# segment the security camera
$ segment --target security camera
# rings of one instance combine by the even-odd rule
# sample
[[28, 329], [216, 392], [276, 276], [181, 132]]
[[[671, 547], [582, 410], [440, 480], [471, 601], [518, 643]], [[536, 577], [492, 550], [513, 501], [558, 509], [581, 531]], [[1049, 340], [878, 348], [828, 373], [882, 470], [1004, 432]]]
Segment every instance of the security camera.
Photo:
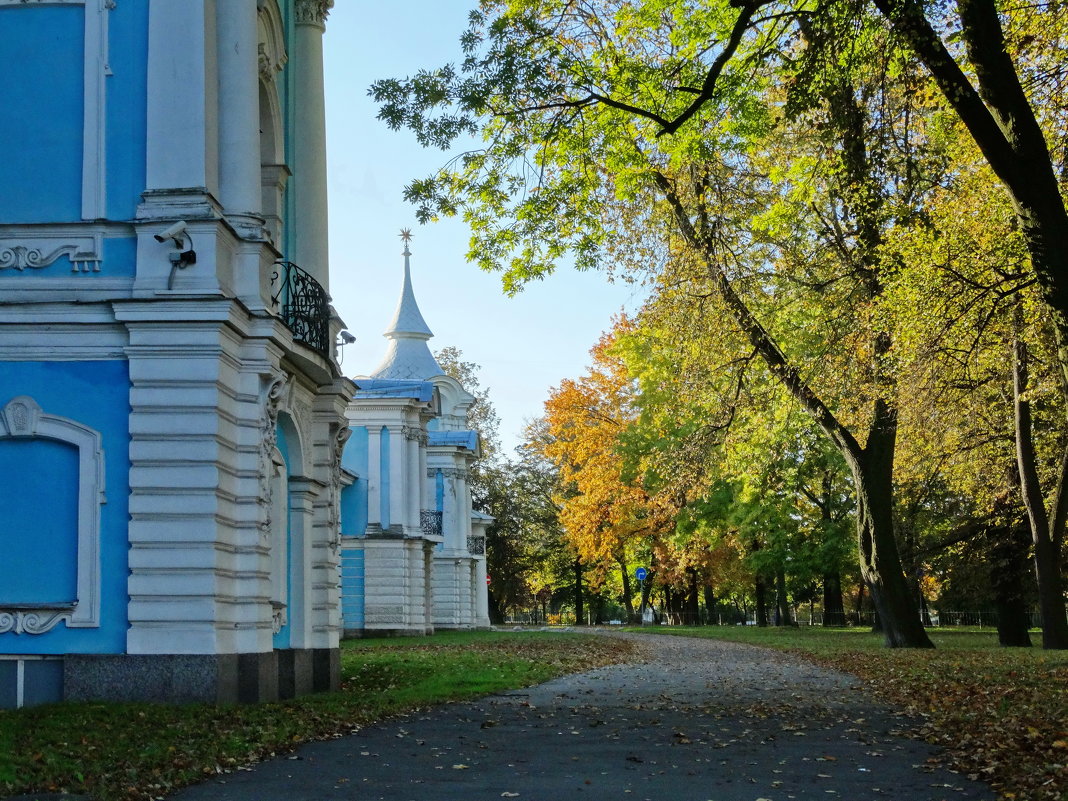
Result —
[[178, 240], [181, 235], [187, 230], [187, 223], [181, 220], [176, 222], [163, 231], [153, 236], [158, 242], [162, 243], [168, 240]]
[[351, 344], [356, 342], [356, 337], [346, 330], [339, 331], [340, 340], [345, 344]]

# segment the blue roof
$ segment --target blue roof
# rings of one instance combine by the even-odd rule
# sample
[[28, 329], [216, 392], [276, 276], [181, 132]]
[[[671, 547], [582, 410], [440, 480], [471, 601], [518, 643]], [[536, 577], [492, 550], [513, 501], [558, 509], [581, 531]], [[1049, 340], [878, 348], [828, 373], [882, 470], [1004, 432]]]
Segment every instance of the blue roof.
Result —
[[357, 387], [356, 398], [412, 398], [424, 402], [429, 402], [433, 399], [434, 386], [431, 382], [416, 380], [381, 379], [372, 379], [361, 378], [353, 380]]
[[478, 435], [476, 431], [428, 431], [429, 445], [434, 446], [452, 446], [465, 447], [472, 451], [476, 451], [478, 444]]

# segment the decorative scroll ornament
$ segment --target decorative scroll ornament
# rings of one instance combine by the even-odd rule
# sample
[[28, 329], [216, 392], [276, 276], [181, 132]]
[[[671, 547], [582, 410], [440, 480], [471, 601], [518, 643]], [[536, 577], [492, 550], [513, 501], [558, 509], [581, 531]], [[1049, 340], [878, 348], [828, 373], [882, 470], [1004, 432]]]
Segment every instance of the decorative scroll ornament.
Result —
[[325, 22], [330, 10], [334, 4], [334, 0], [296, 0], [295, 7], [295, 16], [297, 24], [315, 25], [325, 29]]
[[275, 377], [266, 391], [261, 422], [261, 442], [259, 462], [260, 493], [259, 497], [260, 511], [260, 520], [259, 527], [262, 535], [265, 539], [270, 536], [272, 521], [271, 513], [273, 497], [272, 478], [274, 471], [274, 461], [273, 456], [277, 442], [277, 421], [287, 381], [287, 376]]
[[8, 633], [37, 635], [45, 633], [55, 627], [60, 621], [71, 621], [73, 611], [69, 608], [57, 609], [19, 610], [0, 610], [0, 634]]
[[97, 273], [101, 271], [103, 236], [98, 230], [86, 233], [82, 230], [56, 230], [37, 232], [26, 229], [17, 229], [0, 241], [0, 271], [7, 270], [18, 272], [33, 271], [45, 269], [64, 256], [69, 258], [74, 273]]
[[334, 439], [333, 462], [328, 487], [328, 530], [330, 534], [329, 544], [333, 553], [338, 554], [340, 549], [341, 537], [340, 503], [342, 482], [341, 478], [342, 458], [345, 445], [352, 434], [352, 430], [346, 425], [340, 426]]
[[21, 272], [29, 269], [34, 270], [46, 268], [62, 256], [66, 255], [70, 257], [73, 267], [72, 272], [100, 272], [100, 262], [93, 254], [79, 253], [77, 245], [67, 245], [59, 247], [46, 254], [39, 248], [32, 248], [20, 245], [16, 245], [11, 247], [0, 249], [0, 270], [11, 269]]

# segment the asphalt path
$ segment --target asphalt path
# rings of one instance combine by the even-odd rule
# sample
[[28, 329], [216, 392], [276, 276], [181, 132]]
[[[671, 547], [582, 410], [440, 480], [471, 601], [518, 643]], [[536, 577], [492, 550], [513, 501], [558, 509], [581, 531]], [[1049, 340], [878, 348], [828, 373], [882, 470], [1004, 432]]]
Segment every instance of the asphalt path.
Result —
[[294, 753], [183, 790], [169, 797], [173, 801], [320, 801], [338, 799], [369, 801], [478, 801], [505, 798], [533, 801], [624, 799], [628, 801], [784, 801], [788, 799], [917, 800], [995, 799], [992, 789], [938, 766], [934, 748], [907, 735], [912, 722], [871, 701], [857, 679], [776, 652], [712, 640], [614, 633], [643, 638], [644, 661], [561, 678], [539, 686], [388, 720], [339, 739], [306, 745]]

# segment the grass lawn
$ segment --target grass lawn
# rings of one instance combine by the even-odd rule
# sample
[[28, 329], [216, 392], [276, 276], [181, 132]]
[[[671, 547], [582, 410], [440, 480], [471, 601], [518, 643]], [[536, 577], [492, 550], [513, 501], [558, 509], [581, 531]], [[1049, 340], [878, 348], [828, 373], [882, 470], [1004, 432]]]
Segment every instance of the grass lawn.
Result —
[[633, 645], [609, 638], [565, 633], [442, 633], [429, 638], [361, 640], [342, 643], [342, 690], [285, 702], [242, 706], [66, 703], [0, 713], [0, 796], [31, 792], [66, 792], [89, 795], [96, 801], [154, 798], [203, 778], [289, 750], [303, 742], [348, 733], [379, 719], [430, 704], [461, 699], [539, 683], [556, 676], [622, 661], [634, 651]]
[[[1068, 652], [998, 648], [996, 633], [989, 629], [934, 629], [929, 631], [937, 650], [885, 649], [882, 638], [864, 629], [713, 627], [649, 627], [645, 632], [719, 638], [794, 652], [861, 677], [878, 699], [903, 708], [920, 720], [919, 734], [945, 748], [947, 765], [961, 772], [993, 783], [1002, 798], [1023, 801], [1068, 800]], [[1040, 642], [1040, 635], [1031, 634], [1033, 642]]]

